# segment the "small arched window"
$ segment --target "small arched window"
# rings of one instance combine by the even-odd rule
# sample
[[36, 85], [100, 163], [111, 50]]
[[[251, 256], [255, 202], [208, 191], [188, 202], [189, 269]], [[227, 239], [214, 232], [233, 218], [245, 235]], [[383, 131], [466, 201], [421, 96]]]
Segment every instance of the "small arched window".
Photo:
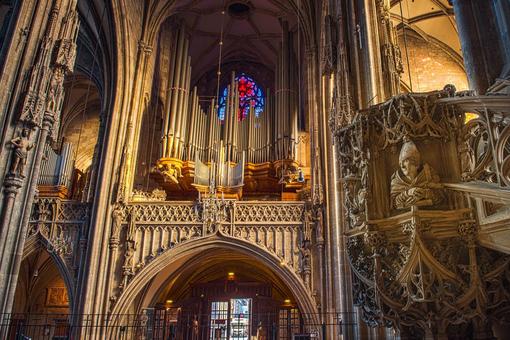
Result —
[[[235, 77], [238, 83], [239, 99], [239, 105], [237, 114], [240, 121], [247, 117], [250, 111], [250, 107], [254, 107], [254, 112], [257, 118], [263, 111], [265, 102], [263, 92], [256, 82], [250, 77], [243, 73]], [[225, 87], [220, 95], [218, 114], [220, 119], [224, 120], [228, 91], [227, 87]]]

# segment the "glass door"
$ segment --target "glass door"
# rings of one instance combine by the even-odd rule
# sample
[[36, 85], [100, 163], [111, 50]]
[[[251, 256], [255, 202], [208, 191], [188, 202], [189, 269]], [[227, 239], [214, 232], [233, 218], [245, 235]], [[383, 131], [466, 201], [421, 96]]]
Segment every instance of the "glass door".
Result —
[[220, 301], [218, 302], [212, 302], [211, 307], [210, 337], [211, 340], [228, 340], [228, 327], [229, 301]]
[[243, 299], [231, 299], [230, 302], [231, 305], [230, 310], [230, 340], [248, 340], [250, 333], [250, 325], [251, 299], [247, 298]]
[[213, 340], [249, 340], [251, 319], [251, 304], [252, 302], [250, 298], [240, 298], [238, 299], [231, 299], [227, 301], [222, 301], [212, 302], [211, 305], [210, 339]]
[[286, 340], [291, 339], [294, 334], [298, 334], [300, 331], [300, 317], [298, 309], [293, 308], [291, 309], [281, 309], [279, 313], [278, 339], [282, 340]]

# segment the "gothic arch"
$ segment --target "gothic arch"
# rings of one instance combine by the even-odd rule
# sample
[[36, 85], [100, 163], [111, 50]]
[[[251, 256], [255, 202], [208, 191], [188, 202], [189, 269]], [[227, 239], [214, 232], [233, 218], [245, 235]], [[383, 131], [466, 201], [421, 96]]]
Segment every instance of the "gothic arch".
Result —
[[235, 239], [219, 234], [204, 238], [183, 243], [167, 251], [158, 257], [140, 271], [127, 286], [120, 296], [112, 311], [112, 314], [125, 314], [137, 296], [151, 280], [155, 278], [160, 271], [181, 260], [193, 257], [197, 253], [220, 248], [235, 251], [253, 258], [265, 265], [279, 277], [289, 288], [293, 292], [297, 303], [302, 313], [317, 317], [318, 311], [315, 303], [312, 299], [309, 292], [295, 272], [286, 266], [282, 266], [279, 259], [277, 257], [255, 245], [238, 239]]
[[46, 250], [53, 246], [49, 240], [45, 237], [39, 233], [31, 236], [26, 240], [24, 248], [22, 257], [22, 261], [26, 259], [35, 252], [40, 249], [47, 252], [49, 256], [58, 270], [59, 273], [62, 277], [66, 287], [69, 299], [69, 309], [71, 313], [74, 307], [75, 297], [75, 289], [74, 280], [72, 275], [69, 271], [64, 259], [59, 255], [54, 252]]

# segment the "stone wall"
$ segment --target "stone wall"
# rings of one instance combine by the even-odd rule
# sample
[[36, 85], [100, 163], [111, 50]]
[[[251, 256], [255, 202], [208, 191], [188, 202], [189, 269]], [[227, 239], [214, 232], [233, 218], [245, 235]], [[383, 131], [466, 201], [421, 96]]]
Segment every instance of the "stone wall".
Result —
[[406, 52], [409, 51], [409, 63], [412, 82], [414, 92], [424, 92], [436, 90], [444, 87], [445, 84], [454, 84], [458, 90], [467, 90], [468, 86], [467, 77], [462, 65], [452, 54], [435, 42], [426, 40], [416, 35], [406, 32], [407, 48], [402, 34], [399, 35], [398, 43], [402, 53], [402, 57], [404, 72], [401, 78], [403, 83], [409, 88], [409, 75]]

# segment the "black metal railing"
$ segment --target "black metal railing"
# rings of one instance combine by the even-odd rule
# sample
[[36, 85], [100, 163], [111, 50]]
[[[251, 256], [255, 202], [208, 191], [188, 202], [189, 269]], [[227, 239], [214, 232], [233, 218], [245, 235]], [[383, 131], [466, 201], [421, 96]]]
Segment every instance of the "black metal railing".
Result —
[[199, 315], [188, 313], [166, 313], [165, 310], [146, 309], [140, 314], [99, 315], [57, 314], [8, 314], [0, 315], [0, 339], [13, 340], [69, 340], [73, 339], [164, 340], [248, 340], [256, 339], [273, 340], [336, 339], [346, 327], [354, 327], [354, 314], [348, 313], [333, 313], [317, 315], [313, 314], [300, 314], [297, 320], [282, 320], [281, 315], [277, 313], [254, 314], [250, 315], [248, 320], [242, 320], [238, 318], [218, 322], [209, 315]]

